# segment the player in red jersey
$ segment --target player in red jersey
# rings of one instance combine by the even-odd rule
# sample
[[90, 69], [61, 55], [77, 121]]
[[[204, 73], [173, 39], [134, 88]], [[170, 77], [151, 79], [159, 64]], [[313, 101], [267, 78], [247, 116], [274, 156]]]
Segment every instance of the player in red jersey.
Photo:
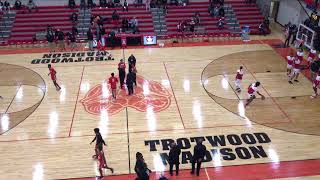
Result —
[[256, 93], [261, 96], [262, 100], [266, 99], [265, 98], [265, 96], [261, 94], [258, 90], [259, 85], [260, 87], [260, 82], [256, 82], [254, 83], [250, 85], [249, 84], [248, 91], [248, 98], [246, 102], [245, 107], [247, 106], [256, 98], [255, 93]]
[[111, 73], [111, 77], [109, 79], [109, 83], [111, 88], [112, 94], [112, 96], [115, 100], [116, 98], [116, 87], [118, 82], [118, 78], [114, 77], [114, 73]]
[[240, 67], [237, 71], [236, 77], [235, 78], [235, 82], [236, 90], [239, 94], [241, 91], [241, 82], [243, 78], [244, 72], [243, 68], [241, 65]]
[[292, 72], [294, 60], [295, 58], [292, 52], [286, 57], [287, 59], [287, 75], [289, 76]]
[[302, 48], [299, 48], [296, 55], [297, 55], [297, 57], [300, 61], [301, 63], [303, 61], [304, 53]]
[[320, 72], [318, 72], [318, 73], [314, 80], [313, 81], [313, 86], [314, 94], [310, 97], [312, 98], [316, 98], [318, 95], [317, 90], [320, 84]]
[[56, 74], [57, 74], [55, 70], [51, 65], [52, 64], [48, 64], [49, 73], [48, 76], [50, 75], [51, 76], [51, 80], [52, 80], [56, 88], [56, 90], [60, 90], [61, 88], [57, 82], [56, 81]]
[[294, 59], [293, 66], [293, 71], [290, 76], [290, 78], [288, 82], [291, 84], [293, 84], [292, 82], [293, 78], [295, 82], [300, 82], [296, 79], [298, 79], [301, 69], [301, 61], [299, 57], [297, 57]]
[[308, 65], [309, 67], [311, 63], [316, 60], [316, 54], [317, 56], [316, 52], [317, 53], [315, 49], [312, 48], [309, 53], [307, 60], [308, 60]]
[[98, 167], [100, 176], [98, 179], [103, 179], [103, 169], [109, 169], [113, 174], [114, 170], [114, 169], [110, 167], [109, 168], [106, 162], [105, 157], [103, 150], [99, 148], [98, 155], [97, 160], [98, 158], [98, 165], [99, 163]]

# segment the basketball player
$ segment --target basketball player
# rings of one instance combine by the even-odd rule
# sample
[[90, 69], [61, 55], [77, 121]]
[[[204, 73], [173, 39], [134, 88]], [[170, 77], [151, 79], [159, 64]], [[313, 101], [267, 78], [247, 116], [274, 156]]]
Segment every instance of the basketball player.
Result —
[[94, 128], [95, 138], [91, 141], [90, 145], [95, 141], [96, 141], [95, 152], [95, 156], [94, 154], [93, 158], [98, 158], [99, 149], [103, 150], [103, 145], [107, 146], [106, 145], [106, 144], [101, 135], [99, 131], [100, 131], [99, 128]]
[[235, 82], [236, 90], [239, 94], [241, 91], [241, 82], [243, 77], [244, 71], [242, 66], [240, 66], [240, 67], [237, 71], [236, 77], [235, 78]]
[[311, 63], [315, 60], [317, 59], [315, 59], [316, 57], [316, 50], [312, 48], [309, 53], [307, 60], [308, 60], [308, 65], [309, 67]]
[[245, 105], [245, 107], [247, 106], [256, 98], [255, 93], [256, 93], [261, 96], [262, 100], [266, 99], [265, 98], [265, 96], [261, 94], [258, 90], [259, 85], [260, 87], [260, 82], [256, 82], [254, 83], [250, 85], [249, 84], [248, 91], [248, 97], [247, 101]]
[[288, 76], [292, 73], [293, 63], [295, 58], [293, 52], [291, 52], [287, 57], [287, 76]]
[[123, 60], [124, 59], [121, 59], [119, 65], [118, 63], [118, 67], [120, 82], [120, 87], [121, 89], [124, 88], [124, 82], [126, 74], [125, 69], [126, 69], [126, 65]]
[[111, 87], [112, 95], [113, 98], [116, 99], [116, 86], [118, 82], [118, 78], [114, 77], [114, 73], [111, 73], [111, 77], [109, 79], [109, 83]]
[[112, 174], [114, 171], [114, 169], [110, 167], [109, 168], [106, 162], [104, 153], [102, 149], [97, 149], [99, 150], [98, 153], [98, 157], [97, 157], [99, 164], [98, 168], [99, 170], [100, 177], [97, 178], [99, 179], [103, 179], [103, 171], [101, 170], [105, 169], [109, 169], [111, 172]]
[[299, 56], [295, 58], [293, 64], [293, 71], [290, 76], [290, 78], [288, 82], [291, 84], [293, 84], [292, 82], [293, 78], [295, 82], [300, 82], [296, 79], [298, 79], [300, 73], [301, 65], [301, 59], [300, 61], [301, 57], [300, 59]]
[[304, 53], [302, 48], [299, 48], [297, 52], [297, 57], [300, 61], [301, 63], [303, 61]]
[[49, 71], [48, 77], [50, 75], [51, 76], [51, 80], [52, 80], [56, 88], [56, 90], [60, 90], [61, 88], [57, 82], [56, 81], [56, 73], [55, 69], [50, 65], [52, 64], [48, 64], [48, 68], [50, 72]]
[[309, 98], [316, 98], [318, 95], [317, 90], [320, 83], [320, 70], [317, 74], [317, 75], [313, 81], [313, 86], [314, 94]]

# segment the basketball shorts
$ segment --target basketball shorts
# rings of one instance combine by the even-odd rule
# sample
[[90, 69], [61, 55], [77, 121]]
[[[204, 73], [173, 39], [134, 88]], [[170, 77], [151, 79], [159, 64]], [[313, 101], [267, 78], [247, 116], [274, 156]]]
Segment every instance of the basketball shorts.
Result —
[[294, 68], [293, 70], [294, 74], [299, 74], [300, 73], [300, 69]]
[[288, 64], [287, 65], [287, 69], [292, 69], [294, 67], [292, 65]]
[[236, 88], [240, 88], [241, 86], [241, 80], [240, 79], [236, 79], [235, 82], [235, 84]]

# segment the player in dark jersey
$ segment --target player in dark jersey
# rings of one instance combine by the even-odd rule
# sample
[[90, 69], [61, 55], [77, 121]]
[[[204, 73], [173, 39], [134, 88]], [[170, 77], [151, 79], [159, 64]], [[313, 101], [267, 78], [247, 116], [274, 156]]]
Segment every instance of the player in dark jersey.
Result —
[[51, 65], [52, 64], [48, 64], [49, 73], [48, 76], [50, 75], [51, 76], [51, 80], [52, 80], [56, 88], [56, 90], [60, 90], [61, 88], [57, 82], [56, 81], [56, 74], [57, 74], [55, 70]]

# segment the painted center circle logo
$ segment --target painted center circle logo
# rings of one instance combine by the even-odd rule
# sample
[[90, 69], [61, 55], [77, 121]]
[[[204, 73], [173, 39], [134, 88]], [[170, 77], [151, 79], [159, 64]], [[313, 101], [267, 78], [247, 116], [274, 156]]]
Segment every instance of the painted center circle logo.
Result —
[[127, 107], [133, 108], [141, 112], [146, 112], [148, 107], [149, 109], [151, 106], [154, 112], [158, 112], [162, 111], [166, 109], [170, 106], [171, 102], [171, 95], [169, 91], [161, 84], [157, 82], [145, 79], [141, 76], [137, 75], [137, 85], [134, 89], [134, 94], [128, 97], [126, 90], [122, 89], [117, 89], [117, 99], [113, 100], [110, 87], [106, 81], [102, 84], [98, 84], [88, 91], [84, 98], [80, 101], [84, 107], [87, 112], [94, 115], [100, 115], [102, 110], [106, 110], [109, 115], [114, 115], [121, 111]]

